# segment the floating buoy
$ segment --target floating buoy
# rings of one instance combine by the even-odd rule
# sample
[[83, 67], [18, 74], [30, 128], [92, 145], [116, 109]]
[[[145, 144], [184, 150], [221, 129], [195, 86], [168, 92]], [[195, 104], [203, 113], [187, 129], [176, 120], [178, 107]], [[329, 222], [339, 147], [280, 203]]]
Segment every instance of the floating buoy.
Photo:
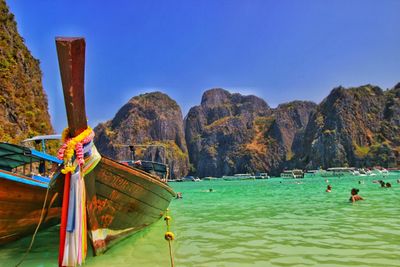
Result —
[[167, 209], [165, 215], [164, 220], [166, 223], [167, 227], [167, 231], [164, 236], [165, 240], [168, 241], [170, 258], [171, 266], [172, 267], [174, 267], [174, 260], [173, 255], [171, 242], [175, 239], [175, 236], [173, 232], [171, 231], [170, 230], [170, 225], [169, 223], [172, 218], [168, 215], [169, 209]]
[[168, 241], [173, 241], [175, 238], [174, 233], [169, 231], [165, 233], [165, 239]]

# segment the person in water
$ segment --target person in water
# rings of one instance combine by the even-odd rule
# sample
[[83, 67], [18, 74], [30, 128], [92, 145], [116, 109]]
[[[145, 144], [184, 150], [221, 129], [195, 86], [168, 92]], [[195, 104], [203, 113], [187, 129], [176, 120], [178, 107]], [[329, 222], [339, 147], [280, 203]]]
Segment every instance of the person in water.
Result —
[[358, 195], [359, 189], [353, 188], [351, 191], [351, 196], [349, 200], [350, 201], [354, 203], [355, 202], [361, 200], [365, 200], [360, 196]]
[[332, 185], [328, 185], [326, 191], [327, 192], [331, 192], [332, 187], [330, 186]]
[[385, 182], [382, 180], [378, 181], [380, 182], [381, 187], [385, 187]]
[[182, 199], [183, 197], [181, 192], [177, 192], [176, 197], [176, 199]]
[[392, 187], [391, 183], [387, 182], [386, 185], [387, 189], [388, 188]]

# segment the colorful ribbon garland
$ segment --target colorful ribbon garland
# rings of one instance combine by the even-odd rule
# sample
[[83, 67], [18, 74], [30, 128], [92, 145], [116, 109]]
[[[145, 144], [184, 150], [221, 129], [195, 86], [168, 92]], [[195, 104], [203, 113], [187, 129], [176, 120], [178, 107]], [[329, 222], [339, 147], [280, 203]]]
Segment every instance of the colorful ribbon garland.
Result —
[[93, 144], [94, 132], [89, 126], [85, 131], [73, 138], [68, 138], [70, 129], [66, 128], [63, 132], [62, 138], [63, 144], [58, 152], [58, 158], [64, 161], [64, 167], [62, 171], [65, 175], [64, 192], [63, 198], [62, 213], [60, 232], [59, 266], [75, 266], [84, 263], [87, 253], [87, 233], [86, 198], [86, 194], [84, 176], [92, 170], [102, 158]]

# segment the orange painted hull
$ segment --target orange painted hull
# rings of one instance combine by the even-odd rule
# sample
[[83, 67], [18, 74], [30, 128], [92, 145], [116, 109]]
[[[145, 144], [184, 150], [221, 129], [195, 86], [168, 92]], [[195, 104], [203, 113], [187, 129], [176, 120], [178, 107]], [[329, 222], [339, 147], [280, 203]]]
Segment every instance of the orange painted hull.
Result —
[[[42, 208], [46, 193], [46, 188], [31, 185], [5, 179], [0, 179], [0, 246], [20, 238], [33, 233], [37, 226], [40, 219]], [[47, 200], [44, 219], [41, 225], [41, 229], [54, 225], [59, 223], [61, 208], [60, 195], [54, 191], [50, 191]]]

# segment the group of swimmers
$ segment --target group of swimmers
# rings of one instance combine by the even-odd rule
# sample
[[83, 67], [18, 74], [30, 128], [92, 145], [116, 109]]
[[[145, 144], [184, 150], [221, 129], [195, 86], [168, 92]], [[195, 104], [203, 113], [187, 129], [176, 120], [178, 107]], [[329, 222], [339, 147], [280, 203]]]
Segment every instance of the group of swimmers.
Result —
[[392, 187], [391, 183], [387, 182], [386, 184], [383, 180], [379, 180], [379, 182], [381, 186], [381, 187], [385, 187], [389, 188]]
[[[363, 200], [363, 198], [362, 197], [358, 195], [359, 189], [353, 188], [352, 187], [351, 194], [349, 201], [354, 202], [359, 200]], [[330, 193], [332, 189], [332, 186], [331, 185], [327, 185], [327, 187], [326, 192]]]
[[[351, 195], [349, 201], [354, 202], [358, 201], [359, 200], [363, 200], [363, 198], [362, 197], [358, 195], [359, 189], [355, 188], [352, 188], [351, 191]], [[380, 183], [381, 187], [390, 188], [392, 187], [391, 183], [387, 182], [386, 183], [382, 180], [377, 181]], [[330, 193], [332, 191], [332, 187], [331, 185], [327, 185], [327, 187], [326, 192]], [[359, 181], [359, 184], [363, 184], [363, 182]], [[400, 179], [398, 179], [397, 182], [400, 183]], [[324, 181], [328, 182], [330, 181], [326, 180]]]

